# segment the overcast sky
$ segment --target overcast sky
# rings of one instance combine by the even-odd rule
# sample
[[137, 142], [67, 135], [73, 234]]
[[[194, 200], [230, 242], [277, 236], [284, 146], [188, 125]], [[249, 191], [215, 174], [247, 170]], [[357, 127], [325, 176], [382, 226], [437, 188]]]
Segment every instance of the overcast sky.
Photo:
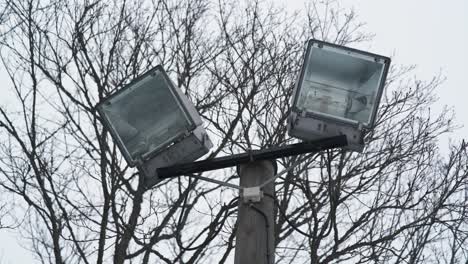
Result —
[[465, 126], [454, 134], [456, 139], [468, 139], [468, 104], [466, 100], [468, 96], [468, 86], [465, 79], [468, 75], [468, 0], [449, 0], [445, 1], [427, 0], [396, 0], [386, 1], [364, 0], [340, 1], [347, 6], [353, 6], [361, 19], [367, 23], [366, 28], [377, 35], [371, 45], [372, 52], [386, 54], [394, 54], [393, 62], [407, 65], [414, 64], [418, 67], [415, 72], [417, 77], [428, 80], [440, 72], [448, 79], [438, 88], [437, 93], [440, 98], [439, 106], [446, 105], [454, 107], [458, 123]]
[[[437, 92], [441, 100], [435, 109], [440, 109], [442, 105], [454, 106], [458, 124], [466, 126], [454, 134], [454, 139], [468, 139], [468, 102], [465, 101], [468, 96], [468, 91], [465, 79], [468, 75], [468, 0], [389, 0], [385, 1], [371, 0], [343, 0], [338, 2], [344, 7], [353, 7], [358, 15], [360, 20], [367, 23], [366, 27], [367, 31], [376, 34], [374, 41], [368, 46], [369, 51], [388, 56], [393, 54], [393, 63], [407, 65], [416, 64], [418, 67], [414, 74], [421, 79], [427, 80], [441, 72], [448, 79], [439, 88]], [[31, 255], [20, 247], [14, 236], [5, 231], [0, 231], [0, 263], [32, 263]], [[292, 0], [277, 0], [293, 8], [301, 8], [303, 1]]]

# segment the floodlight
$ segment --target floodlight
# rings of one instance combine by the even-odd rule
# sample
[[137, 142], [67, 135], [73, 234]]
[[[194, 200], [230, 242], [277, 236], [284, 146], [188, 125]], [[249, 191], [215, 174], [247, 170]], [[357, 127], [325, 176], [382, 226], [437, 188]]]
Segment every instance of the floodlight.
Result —
[[363, 138], [363, 129], [372, 129], [391, 60], [386, 57], [350, 48], [316, 40], [308, 40], [307, 48], [300, 75], [296, 84], [292, 101], [291, 114], [288, 123], [288, 129], [291, 136], [306, 140], [311, 140], [343, 134], [347, 136], [350, 149], [361, 151], [364, 145]]
[[208, 152], [212, 145], [202, 125], [202, 121], [194, 106], [182, 92], [182, 91], [174, 86], [161, 66], [157, 66], [136, 79], [119, 91], [111, 95], [98, 105], [97, 109], [103, 120], [103, 124], [109, 131], [130, 166], [138, 166], [139, 170], [148, 178], [154, 177], [155, 168], [183, 162], [194, 161]]

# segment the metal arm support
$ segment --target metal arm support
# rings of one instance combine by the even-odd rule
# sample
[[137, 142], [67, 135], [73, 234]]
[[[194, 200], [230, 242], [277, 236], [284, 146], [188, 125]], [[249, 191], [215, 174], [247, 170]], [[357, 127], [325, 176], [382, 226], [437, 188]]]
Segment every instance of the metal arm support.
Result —
[[206, 160], [174, 165], [156, 169], [156, 175], [160, 180], [173, 177], [219, 169], [236, 166], [240, 164], [256, 161], [265, 160], [273, 160], [279, 158], [320, 151], [333, 148], [343, 147], [347, 145], [347, 140], [345, 135], [342, 135], [323, 139], [277, 147], [273, 147], [268, 149], [251, 151], [244, 153], [210, 159]]

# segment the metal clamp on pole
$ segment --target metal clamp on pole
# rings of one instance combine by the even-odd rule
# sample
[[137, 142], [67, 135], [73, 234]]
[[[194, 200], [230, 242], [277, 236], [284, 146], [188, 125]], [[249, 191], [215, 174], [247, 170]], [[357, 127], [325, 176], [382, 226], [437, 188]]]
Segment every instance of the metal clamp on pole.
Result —
[[261, 201], [263, 197], [263, 192], [259, 185], [254, 187], [246, 187], [242, 188], [241, 197], [243, 198], [243, 202], [246, 203], [257, 203]]

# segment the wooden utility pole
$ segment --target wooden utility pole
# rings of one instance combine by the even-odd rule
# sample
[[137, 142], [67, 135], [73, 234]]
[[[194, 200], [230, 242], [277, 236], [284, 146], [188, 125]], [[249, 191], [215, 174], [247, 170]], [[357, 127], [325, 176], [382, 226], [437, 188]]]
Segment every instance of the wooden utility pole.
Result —
[[[269, 197], [265, 196], [258, 202], [245, 202], [241, 195], [239, 206], [236, 239], [235, 260], [235, 264], [274, 264], [274, 201], [270, 198], [274, 196], [274, 181], [263, 187], [263, 193], [271, 196]], [[259, 161], [243, 164], [239, 166], [238, 170], [240, 178], [240, 186], [245, 187], [251, 187], [258, 186], [274, 176], [276, 167], [273, 161]]]

